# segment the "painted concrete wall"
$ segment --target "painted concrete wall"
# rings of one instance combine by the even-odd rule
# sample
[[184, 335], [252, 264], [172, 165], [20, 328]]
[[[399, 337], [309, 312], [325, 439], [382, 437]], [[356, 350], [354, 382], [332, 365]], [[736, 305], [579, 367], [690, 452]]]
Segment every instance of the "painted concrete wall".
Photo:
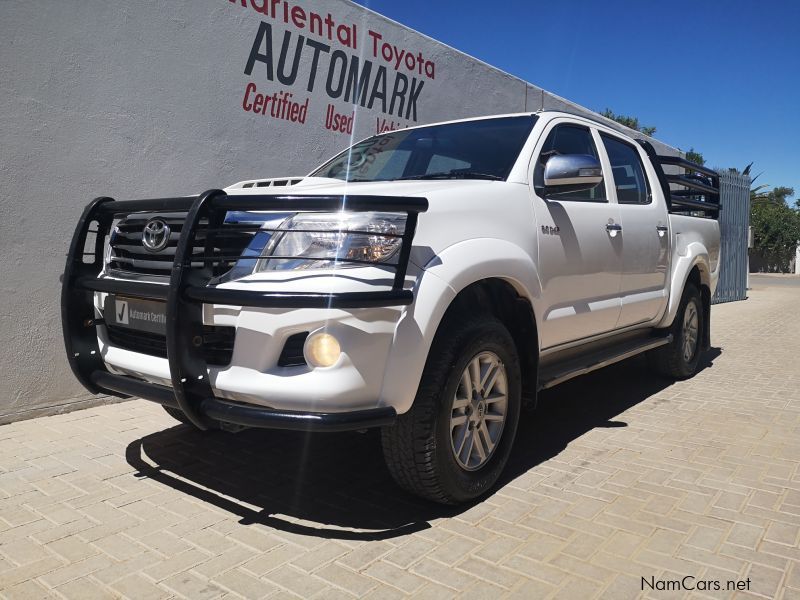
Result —
[[[370, 135], [380, 128], [496, 113], [555, 108], [592, 113], [345, 0], [277, 2], [271, 15], [268, 0], [129, 0], [120, 3], [97, 0], [5, 0], [0, 3], [0, 254], [3, 260], [0, 270], [0, 341], [0, 422], [83, 406], [94, 402], [71, 377], [62, 348], [59, 311], [59, 280], [73, 226], [83, 206], [94, 196], [107, 195], [120, 199], [190, 194], [249, 178], [304, 174], [356, 138]], [[274, 98], [268, 108], [288, 92], [300, 108], [256, 115], [257, 93]], [[369, 62], [371, 68], [354, 105], [347, 98], [347, 71], [358, 60], [357, 80]], [[351, 133], [326, 129], [337, 114], [355, 118]], [[294, 72], [294, 55], [301, 50]]]

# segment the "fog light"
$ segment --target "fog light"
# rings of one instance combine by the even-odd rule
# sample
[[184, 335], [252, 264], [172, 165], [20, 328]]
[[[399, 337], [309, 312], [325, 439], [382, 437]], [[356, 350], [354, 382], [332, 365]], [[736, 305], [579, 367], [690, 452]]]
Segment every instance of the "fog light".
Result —
[[306, 358], [311, 365], [315, 367], [329, 367], [335, 364], [338, 360], [341, 354], [341, 350], [339, 342], [333, 335], [323, 332], [319, 332], [310, 335], [305, 342], [305, 352]]

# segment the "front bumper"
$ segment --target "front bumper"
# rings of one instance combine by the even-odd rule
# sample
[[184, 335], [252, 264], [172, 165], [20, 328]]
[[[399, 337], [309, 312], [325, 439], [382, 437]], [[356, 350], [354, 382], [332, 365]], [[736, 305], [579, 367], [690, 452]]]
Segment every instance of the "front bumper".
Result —
[[[342, 412], [376, 407], [379, 397], [384, 404], [392, 403], [382, 395], [384, 376], [402, 307], [354, 309], [271, 309], [203, 304], [203, 323], [207, 326], [230, 328], [235, 332], [228, 361], [220, 364], [208, 363], [207, 378], [214, 395], [221, 399], [278, 410], [320, 412]], [[96, 328], [101, 356], [106, 366], [112, 373], [130, 376], [163, 386], [172, 387], [169, 358], [152, 354], [144, 348], [119, 346], [109, 334], [108, 320], [113, 323], [114, 316], [104, 314], [105, 294], [95, 293], [95, 314], [103, 319]], [[306, 364], [281, 365], [281, 358], [290, 339], [299, 334], [315, 332], [322, 330], [337, 337], [342, 352], [336, 364], [327, 368], [315, 368]], [[342, 290], [354, 288], [353, 282], [341, 277], [318, 277], [313, 277], [320, 289]], [[296, 281], [271, 284], [272, 288], [311, 287], [306, 278], [295, 277]], [[250, 288], [270, 289], [264, 281], [248, 283]], [[381, 275], [380, 269], [371, 269]]]
[[[213, 421], [251, 427], [290, 430], [332, 432], [364, 429], [392, 425], [396, 417], [395, 408], [386, 406], [336, 413], [276, 410], [236, 403], [213, 397], [207, 397], [200, 403], [199, 410], [204, 417]], [[113, 391], [126, 396], [133, 396], [153, 401], [166, 406], [180, 409], [172, 388], [102, 371], [94, 371], [90, 377], [91, 381], [100, 388]]]
[[[252, 427], [336, 431], [387, 425], [393, 421], [395, 414], [393, 407], [375, 406], [345, 411], [293, 411], [236, 403], [215, 394], [202, 351], [192, 342], [202, 335], [204, 307], [211, 303], [239, 307], [300, 309], [369, 308], [407, 305], [413, 301], [413, 292], [403, 289], [417, 215], [427, 209], [427, 201], [419, 198], [372, 197], [268, 196], [230, 197], [220, 190], [212, 190], [194, 198], [186, 198], [117, 202], [109, 198], [98, 198], [86, 207], [72, 239], [63, 281], [62, 296], [62, 323], [67, 354], [73, 372], [80, 382], [93, 393], [109, 393], [120, 396], [138, 396], [180, 409], [196, 427], [206, 429], [223, 422]], [[345, 292], [331, 294], [270, 292], [208, 286], [211, 277], [208, 269], [191, 267], [198, 258], [191, 254], [200, 222], [221, 223], [227, 210], [324, 211], [346, 210], [406, 212], [408, 216], [391, 289], [385, 291]], [[165, 301], [168, 386], [140, 380], [133, 369], [131, 375], [109, 372], [99, 343], [95, 296], [97, 292], [118, 294]], [[142, 212], [189, 210], [175, 253], [169, 286], [132, 281], [98, 278], [102, 269], [105, 240], [115, 215]], [[87, 252], [87, 238], [91, 232], [95, 237]]]

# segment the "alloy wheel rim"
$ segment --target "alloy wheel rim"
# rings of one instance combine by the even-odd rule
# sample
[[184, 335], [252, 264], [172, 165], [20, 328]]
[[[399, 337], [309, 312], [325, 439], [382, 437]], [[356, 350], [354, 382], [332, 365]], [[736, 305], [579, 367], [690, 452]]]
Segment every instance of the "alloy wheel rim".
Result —
[[505, 366], [495, 353], [487, 351], [478, 354], [466, 365], [453, 398], [450, 423], [451, 450], [458, 464], [467, 471], [475, 471], [484, 466], [491, 458], [499, 443], [505, 424], [508, 408], [508, 382]]
[[699, 319], [697, 307], [695, 301], [690, 301], [686, 307], [683, 323], [683, 355], [684, 361], [688, 363], [693, 359], [696, 352], [699, 327]]

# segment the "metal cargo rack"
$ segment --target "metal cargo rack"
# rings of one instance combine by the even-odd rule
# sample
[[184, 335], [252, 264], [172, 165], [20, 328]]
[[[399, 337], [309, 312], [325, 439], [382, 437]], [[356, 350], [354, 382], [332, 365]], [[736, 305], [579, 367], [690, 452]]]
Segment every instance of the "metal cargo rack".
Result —
[[[720, 200], [720, 178], [717, 172], [709, 168], [681, 157], [658, 155], [652, 145], [648, 141], [639, 139], [638, 142], [642, 145], [655, 168], [662, 190], [667, 201], [669, 212], [674, 213], [687, 213], [692, 214], [699, 213], [703, 216], [717, 218], [721, 209]], [[665, 174], [663, 166], [672, 166], [681, 168], [685, 170], [684, 174]], [[671, 190], [671, 184], [680, 186], [685, 189]]]
[[[403, 288], [418, 215], [429, 208], [426, 198], [378, 196], [250, 195], [228, 195], [222, 190], [210, 190], [194, 197], [124, 201], [103, 197], [95, 199], [84, 210], [72, 238], [63, 279], [61, 303], [62, 327], [68, 359], [74, 375], [89, 391], [126, 397], [137, 396], [183, 411], [191, 422], [204, 430], [220, 422], [246, 426], [286, 429], [335, 431], [389, 425], [397, 415], [391, 406], [340, 413], [317, 413], [280, 411], [232, 402], [214, 397], [202, 348], [203, 332], [202, 309], [204, 303], [276, 308], [358, 308], [409, 305], [413, 300], [413, 292]], [[230, 211], [327, 212], [341, 211], [406, 213], [407, 217], [403, 234], [357, 232], [402, 239], [395, 263], [342, 259], [338, 262], [374, 265], [395, 270], [391, 289], [381, 291], [329, 293], [296, 293], [222, 289], [211, 283], [220, 261], [256, 260], [252, 258], [214, 255], [214, 236], [226, 234], [225, 216]], [[94, 292], [103, 292], [166, 302], [166, 346], [172, 387], [163, 386], [109, 372], [102, 359], [95, 328], [105, 322], [95, 317]], [[101, 277], [106, 239], [116, 217], [137, 213], [170, 212], [188, 212], [179, 235], [168, 284]], [[200, 232], [205, 239], [201, 256], [194, 252]], [[252, 231], [284, 231], [251, 226]], [[304, 257], [268, 257], [280, 259], [311, 260]], [[349, 231], [330, 230], [321, 233], [354, 233]], [[245, 228], [236, 225], [235, 230], [240, 234]]]

